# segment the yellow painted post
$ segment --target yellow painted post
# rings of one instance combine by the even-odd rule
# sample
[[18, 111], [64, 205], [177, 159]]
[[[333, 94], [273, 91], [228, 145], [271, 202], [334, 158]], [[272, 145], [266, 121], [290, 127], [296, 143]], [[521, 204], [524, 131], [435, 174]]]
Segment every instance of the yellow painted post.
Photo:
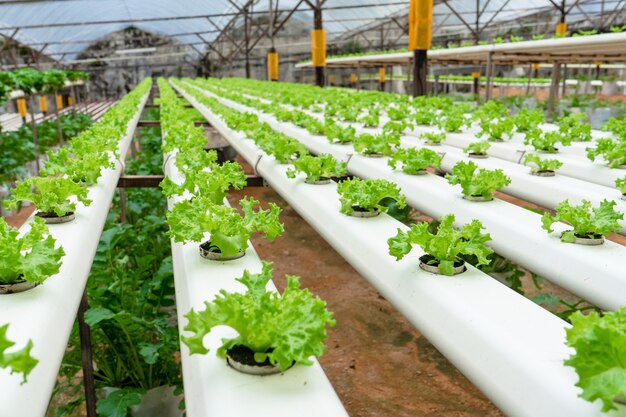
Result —
[[68, 106], [72, 106], [73, 104], [73, 98], [70, 94], [70, 96], [68, 96]]
[[409, 50], [414, 52], [414, 81], [413, 96], [419, 96], [426, 95], [427, 91], [427, 50], [430, 49], [432, 36], [432, 26], [433, 0], [410, 0], [409, 15]]
[[267, 56], [268, 76], [268, 81], [278, 81], [279, 77], [279, 61], [278, 54], [274, 48], [270, 48]]
[[350, 82], [353, 87], [356, 86], [357, 82], [357, 74], [355, 73], [351, 73], [350, 76]]
[[336, 75], [333, 74], [329, 75], [329, 84], [332, 86], [336, 85], [335, 84], [335, 76]]
[[378, 73], [378, 78], [380, 89], [380, 91], [384, 91], [385, 89], [385, 69], [384, 67], [380, 67]]
[[25, 121], [27, 114], [27, 109], [26, 102], [25, 98], [19, 98], [16, 100], [18, 112], [21, 118]]
[[472, 72], [471, 74], [473, 81], [473, 92], [477, 97], [479, 93], [480, 72]]
[[557, 37], [565, 37], [567, 33], [567, 23], [563, 22], [561, 22], [556, 25], [555, 35], [556, 33]]
[[48, 112], [48, 108], [46, 96], [42, 96], [44, 95], [40, 96], [39, 97], [39, 106], [41, 111], [44, 115]]
[[316, 71], [316, 82], [318, 86], [323, 86], [324, 82], [324, 67], [326, 67], [326, 33], [324, 29], [314, 29], [312, 32], [312, 64]]
[[62, 95], [58, 95], [57, 93], [56, 98], [56, 105], [58, 110], [60, 110], [64, 108], [63, 102], [63, 98]]

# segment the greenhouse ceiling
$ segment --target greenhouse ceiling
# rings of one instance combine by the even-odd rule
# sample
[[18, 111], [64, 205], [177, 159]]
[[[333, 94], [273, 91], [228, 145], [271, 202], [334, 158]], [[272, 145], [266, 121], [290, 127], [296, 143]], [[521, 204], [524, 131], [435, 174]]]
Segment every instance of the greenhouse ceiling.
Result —
[[[204, 54], [211, 49], [210, 44], [216, 41], [224, 31], [242, 25], [244, 8], [251, 17], [268, 14], [270, 0], [196, 0], [183, 2], [167, 0], [36, 0], [0, 0], [0, 34], [10, 38], [58, 61], [71, 62], [93, 42], [128, 27], [135, 27], [150, 33], [166, 36], [185, 46], [190, 54]], [[296, 19], [312, 27], [312, 5], [322, 5], [324, 22], [330, 41], [364, 30], [381, 23], [396, 19], [402, 26], [406, 20], [408, 0], [273, 0], [273, 6], [276, 11], [276, 21]], [[554, 10], [557, 4], [549, 0], [528, 0], [522, 4], [509, 0], [435, 0], [434, 21], [435, 31], [444, 28], [479, 29], [498, 21], [510, 21], [522, 16]], [[565, 1], [566, 8], [576, 20], [603, 8], [619, 7], [614, 0]]]

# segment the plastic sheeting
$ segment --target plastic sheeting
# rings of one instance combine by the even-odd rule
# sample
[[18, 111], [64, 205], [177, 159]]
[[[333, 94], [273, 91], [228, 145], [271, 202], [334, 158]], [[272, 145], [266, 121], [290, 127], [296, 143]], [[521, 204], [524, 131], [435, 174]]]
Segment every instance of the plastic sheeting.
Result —
[[[220, 28], [224, 27], [232, 18], [237, 8], [227, 0], [49, 0], [28, 2], [0, 2], [0, 34], [11, 36], [16, 28], [20, 28], [15, 37], [18, 41], [57, 59], [72, 60], [92, 43], [112, 33], [131, 26], [153, 33], [171, 37], [181, 44], [192, 44], [199, 50], [206, 50], [205, 46], [195, 33], [199, 32], [208, 43], [217, 36], [217, 29], [206, 17], [211, 15], [211, 20]], [[404, 16], [408, 11], [408, 1], [396, 0], [327, 0], [323, 6], [324, 27], [330, 40], [350, 32], [375, 25], [392, 16]], [[523, 3], [504, 0], [478, 0], [478, 5], [482, 12], [480, 23], [511, 20], [517, 17], [554, 9], [549, 0], [528, 0]], [[433, 23], [435, 27], [463, 28], [462, 18], [473, 25], [476, 19], [477, 2], [469, 0], [435, 0]], [[312, 28], [312, 12], [306, 3], [301, 3], [298, 10], [290, 19], [300, 21], [306, 28]], [[276, 0], [279, 4], [279, 10], [289, 10], [299, 4], [300, 0]], [[252, 11], [267, 11], [269, 6], [269, 0], [255, 0]], [[89, 25], [76, 25], [82, 22], [101, 22]], [[232, 0], [242, 6], [246, 0]], [[280, 19], [287, 15], [286, 11], [276, 17]], [[607, 0], [607, 8], [611, 8], [612, 0]], [[583, 0], [579, 6], [588, 9]], [[171, 20], [154, 20], [167, 17]], [[46, 27], [36, 27], [39, 25], [54, 25]], [[454, 9], [458, 15], [451, 12], [450, 8]]]

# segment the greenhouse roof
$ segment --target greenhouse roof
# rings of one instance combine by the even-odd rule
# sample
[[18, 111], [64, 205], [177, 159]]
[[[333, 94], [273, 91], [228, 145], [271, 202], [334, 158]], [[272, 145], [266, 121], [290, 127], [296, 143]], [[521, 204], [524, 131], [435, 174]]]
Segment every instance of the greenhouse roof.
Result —
[[[167, 0], [0, 0], [0, 34], [15, 40], [57, 60], [68, 62], [74, 59], [91, 44], [113, 33], [129, 27], [135, 27], [147, 32], [172, 38], [178, 43], [187, 46], [186, 51], [190, 53], [201, 53], [207, 51], [207, 44], [215, 40], [225, 27], [238, 27], [244, 5], [249, 4], [249, 12], [252, 16], [266, 14], [269, 9], [269, 0], [188, 0], [183, 2]], [[444, 29], [450, 33], [473, 28], [480, 30], [490, 24], [500, 21], [510, 21], [523, 16], [554, 10], [551, 0], [528, 0], [522, 4], [508, 0], [493, 0], [472, 2], [465, 0], [436, 0], [433, 18], [435, 31]], [[361, 32], [391, 19], [406, 19], [408, 0], [316, 0], [322, 3], [324, 24], [330, 41]], [[310, 4], [315, 0], [275, 0], [274, 4], [277, 9], [276, 20], [288, 18], [297, 20], [307, 28], [311, 28], [313, 19]], [[592, 1], [571, 0], [566, 2], [571, 12], [568, 16], [575, 20], [577, 15], [593, 13], [598, 6]], [[606, 0], [606, 8], [612, 7], [616, 0]]]

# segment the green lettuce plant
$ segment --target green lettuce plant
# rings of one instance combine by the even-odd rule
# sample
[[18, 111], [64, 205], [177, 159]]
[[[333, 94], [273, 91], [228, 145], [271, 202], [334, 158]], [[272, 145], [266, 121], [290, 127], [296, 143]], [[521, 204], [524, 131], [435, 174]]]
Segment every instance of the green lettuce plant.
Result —
[[538, 129], [535, 129], [530, 131], [526, 132], [524, 143], [527, 145], [531, 145], [535, 150], [550, 153], [557, 153], [558, 149], [556, 146], [557, 142], [569, 147], [571, 140], [569, 136], [565, 135], [559, 131], [544, 132]]
[[9, 226], [4, 219], [0, 217], [0, 284], [12, 284], [25, 281], [32, 283], [42, 283], [48, 278], [58, 273], [61, 265], [61, 258], [66, 254], [61, 247], [56, 248], [56, 241], [49, 233], [43, 219], [37, 218], [32, 219], [30, 230], [20, 236], [19, 230]]
[[293, 162], [293, 167], [286, 172], [288, 178], [295, 178], [297, 173], [300, 172], [304, 173], [306, 176], [305, 182], [312, 183], [324, 179], [343, 176], [347, 173], [347, 167], [345, 162], [340, 162], [336, 160], [329, 154], [321, 154], [317, 156], [306, 155], [299, 158]]
[[356, 136], [356, 130], [353, 126], [342, 127], [331, 118], [327, 118], [325, 121], [325, 129], [324, 133], [328, 140], [332, 143], [349, 143], [353, 141]]
[[490, 147], [491, 147], [491, 143], [488, 141], [478, 141], [470, 143], [467, 147], [466, 147], [462, 150], [465, 152], [469, 154], [478, 155], [487, 155], [487, 153]]
[[425, 132], [420, 135], [420, 138], [424, 140], [428, 144], [439, 144], [445, 140], [447, 135], [443, 132]]
[[27, 377], [35, 367], [39, 361], [31, 356], [31, 352], [33, 345], [32, 341], [30, 339], [23, 348], [9, 352], [6, 350], [13, 348], [16, 343], [8, 339], [7, 335], [9, 324], [0, 325], [0, 368], [9, 369], [11, 374], [22, 374], [23, 378], [23, 383], [27, 382]]
[[406, 205], [406, 199], [404, 195], [400, 194], [400, 190], [396, 184], [382, 179], [368, 179], [362, 180], [358, 178], [343, 181], [338, 184], [337, 191], [340, 196], [340, 201], [341, 205], [340, 212], [350, 216], [356, 209], [364, 211], [371, 211], [378, 210], [382, 212], [387, 212], [387, 206], [383, 204], [384, 201], [395, 200], [398, 209], [403, 209]]
[[392, 133], [384, 133], [377, 135], [373, 135], [368, 133], [364, 133], [356, 136], [353, 140], [353, 144], [355, 151], [367, 155], [371, 155], [380, 154], [390, 156], [395, 148], [400, 145], [400, 135]]
[[452, 169], [452, 174], [447, 174], [445, 177], [451, 185], [461, 185], [464, 196], [481, 196], [488, 200], [493, 200], [493, 192], [511, 183], [510, 178], [500, 169], [493, 170], [481, 169], [472, 161], [466, 162], [460, 160]]
[[615, 140], [607, 138], [597, 140], [595, 148], [587, 147], [586, 149], [588, 158], [592, 161], [594, 161], [601, 156], [610, 168], [617, 168], [626, 164], [626, 140]]
[[568, 137], [571, 142], [588, 142], [592, 141], [591, 126], [587, 121], [587, 116], [583, 113], [574, 113], [567, 116], [564, 116], [560, 118], [555, 122], [559, 128], [559, 130], [564, 136]]
[[531, 166], [531, 173], [537, 173], [554, 172], [564, 164], [560, 161], [555, 159], [544, 159], [539, 156], [535, 154], [525, 154], [523, 161], [524, 165], [534, 164], [534, 166]]
[[625, 177], [617, 179], [616, 178], [615, 185], [620, 192], [624, 195], [626, 195], [626, 175]]
[[91, 201], [88, 197], [88, 189], [82, 185], [73, 181], [69, 178], [65, 177], [33, 177], [18, 183], [12, 191], [11, 197], [4, 202], [7, 209], [20, 209], [22, 201], [29, 201], [35, 204], [40, 213], [47, 216], [55, 215], [60, 217], [76, 211], [76, 202], [70, 197], [75, 197], [78, 202], [82, 203], [86, 206], [90, 205]]
[[108, 153], [89, 153], [72, 155], [71, 148], [62, 148], [55, 151], [49, 151], [47, 154], [48, 158], [44, 163], [44, 167], [40, 170], [40, 175], [45, 176], [67, 175], [74, 182], [82, 182], [88, 185], [92, 185], [96, 183], [101, 175], [103, 169], [114, 168], [115, 166]]
[[491, 240], [490, 234], [481, 234], [483, 227], [479, 220], [475, 220], [459, 229], [454, 229], [453, 224], [456, 218], [452, 213], [442, 217], [436, 234], [431, 233], [427, 222], [412, 225], [408, 231], [403, 231], [399, 228], [397, 235], [388, 240], [389, 254], [400, 260], [411, 251], [413, 243], [419, 245], [430, 257], [427, 263], [431, 265], [437, 265], [438, 269], [441, 274], [450, 276], [454, 275], [454, 264], [462, 261], [459, 255], [476, 255], [477, 265], [489, 265], [489, 256], [494, 252], [484, 243]]
[[606, 412], [616, 409], [615, 398], [626, 396], [626, 307], [622, 307], [616, 311], [605, 313], [601, 315], [594, 311], [585, 315], [578, 311], [571, 316], [572, 327], [566, 330], [566, 344], [576, 351], [563, 363], [574, 368], [579, 378], [576, 385], [582, 389], [581, 397], [589, 402], [602, 401], [602, 411]]
[[170, 226], [170, 236], [177, 242], [199, 242], [204, 238], [205, 234], [209, 234], [212, 251], [220, 253], [224, 256], [233, 256], [246, 250], [248, 246], [248, 241], [254, 232], [262, 232], [268, 240], [272, 240], [283, 232], [283, 227], [279, 220], [280, 208], [271, 202], [268, 210], [260, 209], [254, 210], [255, 206], [260, 204], [258, 200], [251, 198], [245, 198], [239, 201], [244, 215], [240, 215], [234, 208], [214, 204], [209, 197], [201, 196], [176, 203], [167, 214], [167, 222]]
[[468, 125], [469, 121], [465, 115], [465, 109], [461, 109], [455, 107], [442, 114], [444, 117], [440, 116], [437, 120], [437, 126], [441, 129], [447, 132], [460, 132], [462, 128]]
[[576, 237], [581, 238], [596, 238], [600, 235], [604, 236], [608, 234], [612, 231], [616, 231], [622, 229], [618, 221], [623, 219], [624, 214], [614, 211], [615, 201], [603, 200], [598, 207], [592, 208], [591, 203], [587, 200], [582, 200], [581, 204], [572, 207], [567, 200], [563, 200], [556, 209], [556, 216], [546, 212], [542, 218], [542, 228], [549, 233], [553, 232], [552, 225], [556, 222], [565, 222], [571, 225], [574, 229], [563, 232], [561, 239], [562, 242], [573, 243]]
[[271, 263], [263, 262], [262, 272], [253, 274], [246, 270], [241, 278], [236, 279], [246, 287], [247, 291], [243, 293], [221, 291], [211, 302], [205, 302], [205, 309], [197, 312], [193, 309], [185, 316], [189, 321], [184, 331], [191, 332], [192, 336], [183, 336], [182, 340], [189, 348], [191, 354], [206, 354], [209, 350], [204, 346], [203, 339], [214, 327], [223, 325], [233, 328], [237, 333], [236, 337], [222, 339], [222, 344], [217, 351], [218, 356], [225, 357], [228, 350], [237, 346], [244, 346], [253, 351], [255, 362], [262, 363], [267, 360], [273, 364], [278, 364], [281, 370], [285, 371], [294, 364], [312, 365], [311, 356], [320, 357], [325, 350], [326, 326], [335, 326], [332, 314], [326, 308], [326, 303], [305, 289], [300, 289], [299, 277], [286, 275], [287, 285], [281, 297], [277, 292], [268, 292], [266, 287], [271, 278]]
[[372, 111], [372, 109], [370, 109], [365, 115], [361, 116], [359, 120], [364, 126], [365, 127], [376, 127], [379, 125], [380, 121], [379, 115], [378, 111]]
[[238, 163], [228, 161], [221, 164], [211, 164], [208, 170], [194, 170], [190, 169], [185, 171], [185, 179], [183, 183], [178, 185], [173, 182], [168, 177], [160, 184], [164, 194], [169, 197], [176, 195], [182, 195], [185, 190], [194, 196], [200, 196], [208, 198], [213, 204], [222, 205], [229, 189], [233, 188], [237, 190], [242, 189], [247, 183], [246, 175], [241, 167]]
[[483, 136], [487, 136], [488, 140], [493, 141], [500, 141], [504, 140], [505, 136], [509, 139], [511, 138], [515, 126], [512, 118], [506, 117], [507, 118], [496, 119], [484, 121], [481, 122], [481, 130], [478, 135], [482, 137]]
[[412, 175], [416, 174], [423, 171], [430, 166], [437, 168], [440, 166], [442, 157], [438, 153], [430, 149], [424, 148], [417, 149], [413, 147], [411, 148], [400, 148], [396, 150], [388, 161], [388, 165], [394, 169], [395, 169], [399, 163], [403, 172]]
[[540, 110], [529, 110], [528, 108], [524, 107], [511, 118], [517, 131], [521, 133], [525, 133], [529, 131], [537, 129], [541, 123], [543, 123], [545, 119], [544, 113]]

